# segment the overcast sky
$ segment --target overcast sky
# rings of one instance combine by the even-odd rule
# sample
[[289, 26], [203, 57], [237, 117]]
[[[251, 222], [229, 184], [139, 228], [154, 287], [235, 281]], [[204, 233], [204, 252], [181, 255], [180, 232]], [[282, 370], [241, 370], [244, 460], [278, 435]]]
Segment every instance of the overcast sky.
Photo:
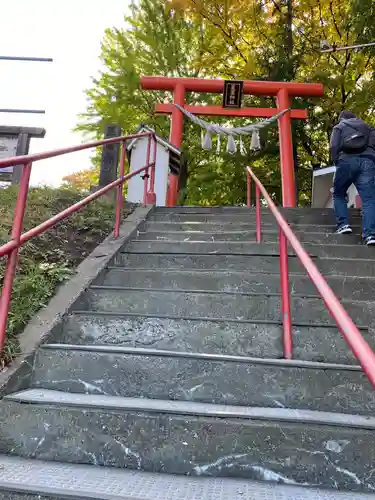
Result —
[[[106, 28], [123, 25], [123, 19], [129, 0], [22, 0], [12, 1], [4, 0], [1, 10], [0, 25], [0, 55], [15, 56], [52, 57], [55, 61], [51, 63], [9, 62], [0, 60], [0, 108], [13, 108], [46, 109], [46, 115], [5, 114], [0, 113], [1, 125], [19, 125], [44, 127], [47, 131], [45, 139], [33, 139], [30, 152], [37, 152], [82, 143], [82, 136], [71, 131], [77, 122], [77, 114], [85, 110], [85, 97], [82, 90], [90, 86], [90, 77], [95, 76], [100, 68], [99, 56], [100, 52], [100, 42]], [[44, 160], [35, 164], [32, 180], [34, 184], [39, 183], [58, 185], [63, 177], [69, 173], [86, 168], [90, 166], [90, 153], [84, 152], [49, 160]]]

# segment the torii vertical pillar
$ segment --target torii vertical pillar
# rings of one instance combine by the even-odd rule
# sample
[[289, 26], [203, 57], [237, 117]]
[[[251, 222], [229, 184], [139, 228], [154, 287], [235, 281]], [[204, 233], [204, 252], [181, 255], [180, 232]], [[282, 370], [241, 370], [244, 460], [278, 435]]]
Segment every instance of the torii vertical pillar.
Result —
[[[282, 178], [282, 190], [283, 206], [288, 207], [295, 207], [297, 202], [296, 197], [295, 178], [295, 174], [293, 152], [292, 133], [290, 112], [286, 113], [278, 119], [279, 134], [280, 152], [281, 180]], [[278, 91], [277, 98], [277, 107], [280, 109], [288, 109], [290, 106], [290, 99], [287, 89], [282, 89]]]
[[[174, 106], [171, 115], [170, 143], [174, 146], [180, 149], [182, 143], [184, 114]], [[176, 206], [178, 201], [179, 183], [178, 176], [169, 174], [169, 183], [167, 197], [167, 206]], [[174, 104], [178, 104], [183, 107], [185, 102], [185, 86], [181, 83], [177, 83], [174, 89]]]
[[[173, 102], [180, 105], [194, 114], [216, 116], [269, 117], [290, 107], [290, 101], [293, 96], [310, 97], [321, 97], [323, 93], [323, 85], [308, 83], [257, 81], [244, 81], [243, 89], [245, 94], [271, 96], [276, 96], [277, 108], [257, 108], [229, 109], [216, 106], [185, 106], [185, 92], [216, 93], [222, 93], [224, 88], [224, 81], [192, 78], [176, 78], [144, 76], [140, 78], [142, 88], [149, 90], [173, 91], [174, 95]], [[307, 110], [293, 110], [280, 117], [278, 122], [280, 139], [280, 155], [282, 190], [283, 207], [295, 207], [296, 203], [291, 118], [307, 119]], [[156, 112], [171, 114], [171, 127], [170, 142], [179, 149], [182, 143], [183, 123], [184, 115], [176, 107], [166, 104], [156, 105]], [[171, 206], [177, 205], [178, 193], [178, 179], [174, 176], [170, 176], [167, 204]]]

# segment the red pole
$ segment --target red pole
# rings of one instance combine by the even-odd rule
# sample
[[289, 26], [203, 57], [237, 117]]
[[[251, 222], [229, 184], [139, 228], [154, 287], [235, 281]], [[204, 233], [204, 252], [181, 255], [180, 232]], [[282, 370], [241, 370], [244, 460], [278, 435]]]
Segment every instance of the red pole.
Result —
[[[147, 205], [148, 182], [149, 174], [149, 168], [147, 168], [144, 174], [144, 205]], [[146, 166], [149, 166], [150, 164], [151, 143], [151, 135], [149, 135], [146, 156]]]
[[260, 190], [258, 185], [256, 185], [256, 239], [257, 243], [261, 243], [262, 239], [261, 230], [261, 220], [260, 199]]
[[292, 331], [291, 314], [290, 299], [289, 280], [288, 257], [288, 249], [286, 236], [279, 226], [279, 240], [280, 262], [281, 299], [281, 306], [283, 329], [283, 337], [284, 359], [292, 359]]
[[[114, 232], [114, 237], [116, 240], [119, 236], [121, 220], [121, 214], [123, 206], [123, 189], [124, 187], [122, 182], [117, 187], [116, 215], [116, 218]], [[119, 172], [119, 176], [120, 178], [124, 177], [125, 173], [126, 144], [123, 140], [122, 145]]]
[[156, 205], [155, 183], [155, 177], [156, 161], [157, 147], [157, 143], [155, 135], [153, 137], [153, 142], [154, 148], [153, 153], [153, 157], [151, 169], [150, 182], [150, 189], [148, 195], [148, 204], [151, 205]]
[[375, 388], [375, 354], [358, 329], [322, 275], [309, 255], [305, 250], [289, 225], [280, 212], [262, 184], [248, 166], [248, 169], [254, 182], [258, 185], [262, 194], [282, 231], [301, 262], [307, 273], [326, 305], [337, 324], [341, 333], [352, 350], [355, 355], [373, 387]]
[[30, 162], [23, 167], [21, 176], [20, 183], [14, 214], [13, 224], [11, 236], [13, 240], [17, 245], [8, 256], [6, 266], [1, 297], [0, 300], [0, 351], [2, 351], [5, 343], [7, 321], [8, 317], [13, 285], [14, 277], [18, 259], [19, 246], [23, 223], [24, 216], [27, 200], [32, 163]]
[[247, 207], [251, 208], [251, 177], [248, 171], [247, 172]]
[[[173, 108], [171, 118], [171, 126], [170, 141], [173, 146], [180, 148], [182, 143], [183, 125], [183, 113], [175, 107]], [[169, 174], [169, 184], [167, 198], [167, 206], [176, 206], [178, 200], [179, 180], [177, 176]], [[181, 83], [177, 83], [174, 88], [174, 103], [184, 107], [185, 95], [185, 86]]]
[[157, 142], [155, 136], [153, 136], [153, 145], [154, 143], [153, 157], [151, 171], [150, 185], [150, 189], [151, 193], [154, 193], [155, 189], [155, 174], [156, 162], [157, 146]]
[[26, 165], [27, 163], [41, 160], [59, 156], [96, 147], [112, 144], [119, 143], [123, 140], [127, 140], [149, 136], [151, 134], [149, 133], [134, 134], [126, 136], [116, 137], [108, 139], [93, 141], [75, 146], [72, 147], [62, 148], [35, 154], [11, 157], [0, 161], [0, 169], [6, 167], [18, 165]]
[[[294, 167], [293, 152], [291, 123], [290, 112], [288, 112], [278, 119], [279, 125], [280, 157], [281, 169], [282, 193], [283, 207], [296, 207], [295, 179], [294, 176]], [[287, 89], [283, 88], [277, 92], [277, 104], [280, 111], [290, 107], [290, 100]]]
[[47, 220], [22, 234], [21, 234], [18, 245], [14, 239], [0, 246], [0, 257], [10, 254], [17, 246], [21, 246], [34, 237], [39, 235], [74, 213], [81, 210], [92, 201], [97, 199], [116, 187], [122, 182], [124, 182], [146, 170], [147, 167], [144, 166], [124, 176], [124, 179], [119, 178], [111, 183], [64, 210]]

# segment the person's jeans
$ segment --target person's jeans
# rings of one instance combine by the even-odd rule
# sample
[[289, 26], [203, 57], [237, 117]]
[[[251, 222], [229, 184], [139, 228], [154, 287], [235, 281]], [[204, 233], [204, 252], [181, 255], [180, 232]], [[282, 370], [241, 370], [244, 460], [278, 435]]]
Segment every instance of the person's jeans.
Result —
[[362, 202], [362, 215], [363, 237], [375, 236], [375, 161], [358, 156], [348, 156], [338, 161], [337, 167], [334, 179], [333, 199], [336, 216], [337, 226], [340, 227], [349, 223], [347, 201], [347, 191], [352, 183], [356, 186]]

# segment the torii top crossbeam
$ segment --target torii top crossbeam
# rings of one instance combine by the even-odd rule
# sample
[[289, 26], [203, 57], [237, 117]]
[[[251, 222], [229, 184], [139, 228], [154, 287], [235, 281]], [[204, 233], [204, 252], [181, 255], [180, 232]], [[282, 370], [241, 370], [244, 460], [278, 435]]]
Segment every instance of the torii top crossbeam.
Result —
[[[141, 84], [144, 89], [153, 90], [165, 90], [173, 91], [179, 85], [183, 85], [185, 91], [190, 92], [215, 93], [222, 93], [224, 88], [224, 80], [214, 79], [184, 78], [177, 78], [158, 76], [141, 76]], [[321, 97], [323, 94], [323, 87], [321, 84], [311, 83], [285, 82], [259, 81], [244, 81], [244, 93], [251, 95], [259, 95], [276, 96], [280, 90], [287, 90], [289, 96], [302, 97]]]
[[[174, 78], [159, 76], [141, 76], [141, 87], [147, 90], [173, 91], [173, 103], [187, 108], [192, 114], [203, 115], [209, 115], [253, 117], [269, 117], [281, 111], [291, 107], [291, 97], [321, 97], [323, 93], [323, 85], [312, 83], [257, 81], [243, 81], [243, 94], [270, 96], [276, 96], [277, 108], [253, 108], [229, 109], [218, 106], [185, 106], [185, 92], [216, 93], [222, 93], [224, 89], [224, 80], [216, 79], [182, 78]], [[298, 119], [307, 119], [307, 111], [294, 109], [284, 114], [279, 120], [280, 152], [283, 205], [287, 207], [292, 207], [296, 205], [296, 200], [291, 122], [291, 118]], [[170, 142], [175, 146], [179, 148], [182, 142], [183, 124], [183, 114], [174, 106], [167, 104], [160, 104], [156, 106], [156, 112], [171, 114], [172, 120]], [[175, 178], [171, 179], [168, 200], [168, 205], [176, 205], [178, 196], [178, 184]]]

